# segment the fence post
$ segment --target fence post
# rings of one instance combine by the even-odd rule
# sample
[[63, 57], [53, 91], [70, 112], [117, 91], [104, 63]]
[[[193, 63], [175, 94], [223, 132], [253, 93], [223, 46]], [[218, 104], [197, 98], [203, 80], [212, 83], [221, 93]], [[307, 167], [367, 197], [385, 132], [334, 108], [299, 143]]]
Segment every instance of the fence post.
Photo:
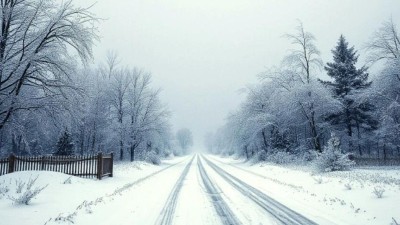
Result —
[[42, 156], [41, 159], [41, 169], [42, 171], [45, 170], [45, 156]]
[[113, 162], [114, 156], [113, 158], [114, 154], [112, 151], [111, 155], [111, 159], [110, 166], [111, 164], [110, 172], [111, 170], [110, 177], [113, 177]]
[[102, 178], [103, 172], [103, 156], [102, 152], [99, 152], [97, 158], [97, 175], [99, 180], [103, 179]]
[[8, 173], [10, 173], [14, 172], [15, 160], [15, 156], [12, 152], [9, 157], [9, 164]]

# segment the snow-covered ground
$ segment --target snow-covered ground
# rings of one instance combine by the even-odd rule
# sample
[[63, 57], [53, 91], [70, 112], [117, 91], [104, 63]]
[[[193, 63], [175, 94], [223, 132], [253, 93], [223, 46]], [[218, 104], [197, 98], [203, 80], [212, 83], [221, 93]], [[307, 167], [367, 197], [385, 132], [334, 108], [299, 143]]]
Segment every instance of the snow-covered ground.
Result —
[[[365, 168], [344, 172], [337, 172], [313, 175], [307, 168], [284, 167], [262, 163], [251, 165], [239, 160], [208, 155], [204, 156], [197, 155], [165, 160], [160, 167], [141, 162], [118, 164], [114, 168], [115, 174], [113, 178], [106, 178], [102, 181], [72, 177], [70, 184], [63, 184], [71, 176], [53, 172], [26, 171], [0, 176], [0, 216], [0, 225], [39, 225], [62, 224], [95, 225], [162, 224], [258, 224], [374, 224], [390, 225], [393, 219], [400, 220], [400, 168]], [[39, 176], [35, 185], [40, 186], [49, 185], [28, 205], [16, 205], [7, 196], [17, 196], [16, 187], [18, 180], [25, 181]], [[378, 198], [373, 192], [375, 187], [384, 190], [382, 198]]]
[[[187, 158], [178, 157], [170, 160], [164, 160], [161, 166], [155, 166], [144, 162], [124, 163], [117, 163], [114, 167], [114, 177], [101, 180], [72, 177], [68, 175], [54, 172], [38, 171], [28, 171], [11, 173], [0, 177], [0, 189], [5, 188], [9, 189], [8, 192], [0, 194], [0, 225], [42, 225], [51, 219], [53, 220], [61, 215], [67, 216], [75, 212], [79, 212], [83, 210], [88, 213], [95, 201], [102, 198], [106, 200], [109, 195], [117, 191], [121, 191], [133, 183], [141, 180], [156, 173], [183, 161]], [[28, 205], [17, 205], [8, 199], [8, 195], [15, 196], [19, 196], [16, 192], [16, 182], [20, 180], [25, 182], [31, 178], [35, 178], [38, 177], [35, 186], [42, 186], [49, 185]], [[82, 210], [76, 210], [80, 205], [89, 205], [86, 207], [82, 207]], [[64, 182], [71, 177], [71, 184], [65, 184]]]
[[[230, 158], [210, 157], [215, 161], [227, 166], [223, 167], [228, 171], [232, 172], [236, 176], [245, 180], [250, 184], [260, 189], [288, 207], [297, 211], [319, 223], [324, 224], [328, 223], [327, 220], [336, 224], [356, 224], [371, 225], [383, 224], [390, 225], [393, 221], [392, 217], [399, 222], [400, 220], [400, 167], [370, 167], [356, 168], [350, 171], [344, 171], [319, 174], [314, 174], [310, 169], [303, 167], [285, 167], [264, 163], [252, 164]], [[382, 198], [379, 198], [373, 193], [375, 188], [384, 190]]]

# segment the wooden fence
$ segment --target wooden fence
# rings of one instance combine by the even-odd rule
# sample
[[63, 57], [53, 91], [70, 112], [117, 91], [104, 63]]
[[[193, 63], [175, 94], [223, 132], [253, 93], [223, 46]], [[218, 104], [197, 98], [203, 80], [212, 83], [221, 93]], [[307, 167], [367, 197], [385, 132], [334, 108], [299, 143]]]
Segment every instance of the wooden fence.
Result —
[[99, 180], [106, 176], [113, 177], [113, 153], [104, 155], [100, 153], [96, 155], [76, 156], [16, 156], [12, 154], [7, 158], [0, 159], [0, 176], [9, 173], [20, 171], [35, 170], [59, 172], [75, 176], [86, 177], [97, 177]]

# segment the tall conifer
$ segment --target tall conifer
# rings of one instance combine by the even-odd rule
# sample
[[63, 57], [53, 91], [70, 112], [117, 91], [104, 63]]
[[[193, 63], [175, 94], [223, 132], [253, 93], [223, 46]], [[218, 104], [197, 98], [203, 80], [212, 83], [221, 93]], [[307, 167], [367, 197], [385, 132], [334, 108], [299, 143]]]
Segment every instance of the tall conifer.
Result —
[[[349, 47], [345, 38], [342, 34], [339, 39], [337, 46], [332, 50], [333, 56], [333, 62], [328, 63], [325, 67], [326, 72], [332, 79], [332, 81], [321, 81], [326, 85], [332, 88], [334, 96], [343, 104], [342, 110], [334, 114], [328, 115], [327, 120], [331, 122], [334, 125], [344, 125], [348, 135], [351, 138], [354, 134], [355, 127], [359, 136], [360, 134], [360, 129], [372, 130], [377, 128], [377, 120], [373, 117], [371, 112], [374, 111], [374, 106], [367, 100], [356, 100], [359, 99], [366, 99], [364, 98], [357, 98], [366, 89], [371, 86], [371, 82], [368, 79], [367, 67], [356, 68], [356, 64], [358, 60], [357, 50], [356, 52], [353, 47]], [[362, 155], [361, 148], [360, 150], [359, 150]]]

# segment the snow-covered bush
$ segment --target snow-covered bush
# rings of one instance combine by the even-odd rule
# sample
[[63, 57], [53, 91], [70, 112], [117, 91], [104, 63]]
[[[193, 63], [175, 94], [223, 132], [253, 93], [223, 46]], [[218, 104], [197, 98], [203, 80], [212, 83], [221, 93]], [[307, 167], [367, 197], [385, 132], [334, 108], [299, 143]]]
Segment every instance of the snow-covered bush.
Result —
[[299, 160], [297, 161], [306, 162], [310, 162], [317, 158], [318, 156], [317, 152], [313, 149], [309, 149], [302, 147], [304, 146], [299, 146], [301, 147], [295, 149], [294, 152], [297, 157], [295, 158]]
[[341, 171], [348, 170], [353, 166], [355, 165], [355, 162], [349, 159], [348, 154], [345, 154], [341, 153], [340, 146], [340, 141], [338, 137], [333, 133], [332, 132], [331, 137], [328, 141], [327, 145], [324, 149], [324, 151], [320, 154], [318, 156], [313, 162], [313, 164], [317, 172], [322, 172]]
[[281, 151], [277, 151], [268, 156], [267, 160], [276, 164], [288, 164], [296, 161], [296, 157], [292, 154], [287, 152]]
[[383, 194], [385, 191], [386, 190], [381, 187], [374, 187], [374, 189], [372, 193], [376, 195], [375, 196], [378, 198], [382, 198], [383, 196]]
[[163, 152], [163, 157], [166, 158], [173, 158], [174, 156], [173, 152], [169, 149], [165, 149]]
[[145, 161], [151, 163], [155, 165], [160, 165], [161, 163], [160, 157], [157, 155], [155, 151], [148, 151], [150, 152], [146, 152], [145, 159]]
[[2, 183], [0, 183], [0, 199], [7, 193], [8, 193], [10, 189], [9, 188], [4, 182]]
[[267, 159], [267, 155], [265, 151], [260, 151], [258, 152], [252, 156], [252, 157], [249, 161], [252, 163], [257, 163], [261, 161], [266, 161]]
[[38, 177], [37, 177], [33, 179], [30, 178], [26, 184], [20, 181], [16, 183], [17, 185], [17, 189], [20, 188], [21, 188], [20, 192], [16, 192], [21, 194], [17, 196], [14, 196], [8, 195], [8, 198], [14, 202], [16, 204], [23, 204], [28, 205], [32, 199], [36, 197], [39, 193], [45, 189], [48, 185], [41, 187], [33, 187]]

